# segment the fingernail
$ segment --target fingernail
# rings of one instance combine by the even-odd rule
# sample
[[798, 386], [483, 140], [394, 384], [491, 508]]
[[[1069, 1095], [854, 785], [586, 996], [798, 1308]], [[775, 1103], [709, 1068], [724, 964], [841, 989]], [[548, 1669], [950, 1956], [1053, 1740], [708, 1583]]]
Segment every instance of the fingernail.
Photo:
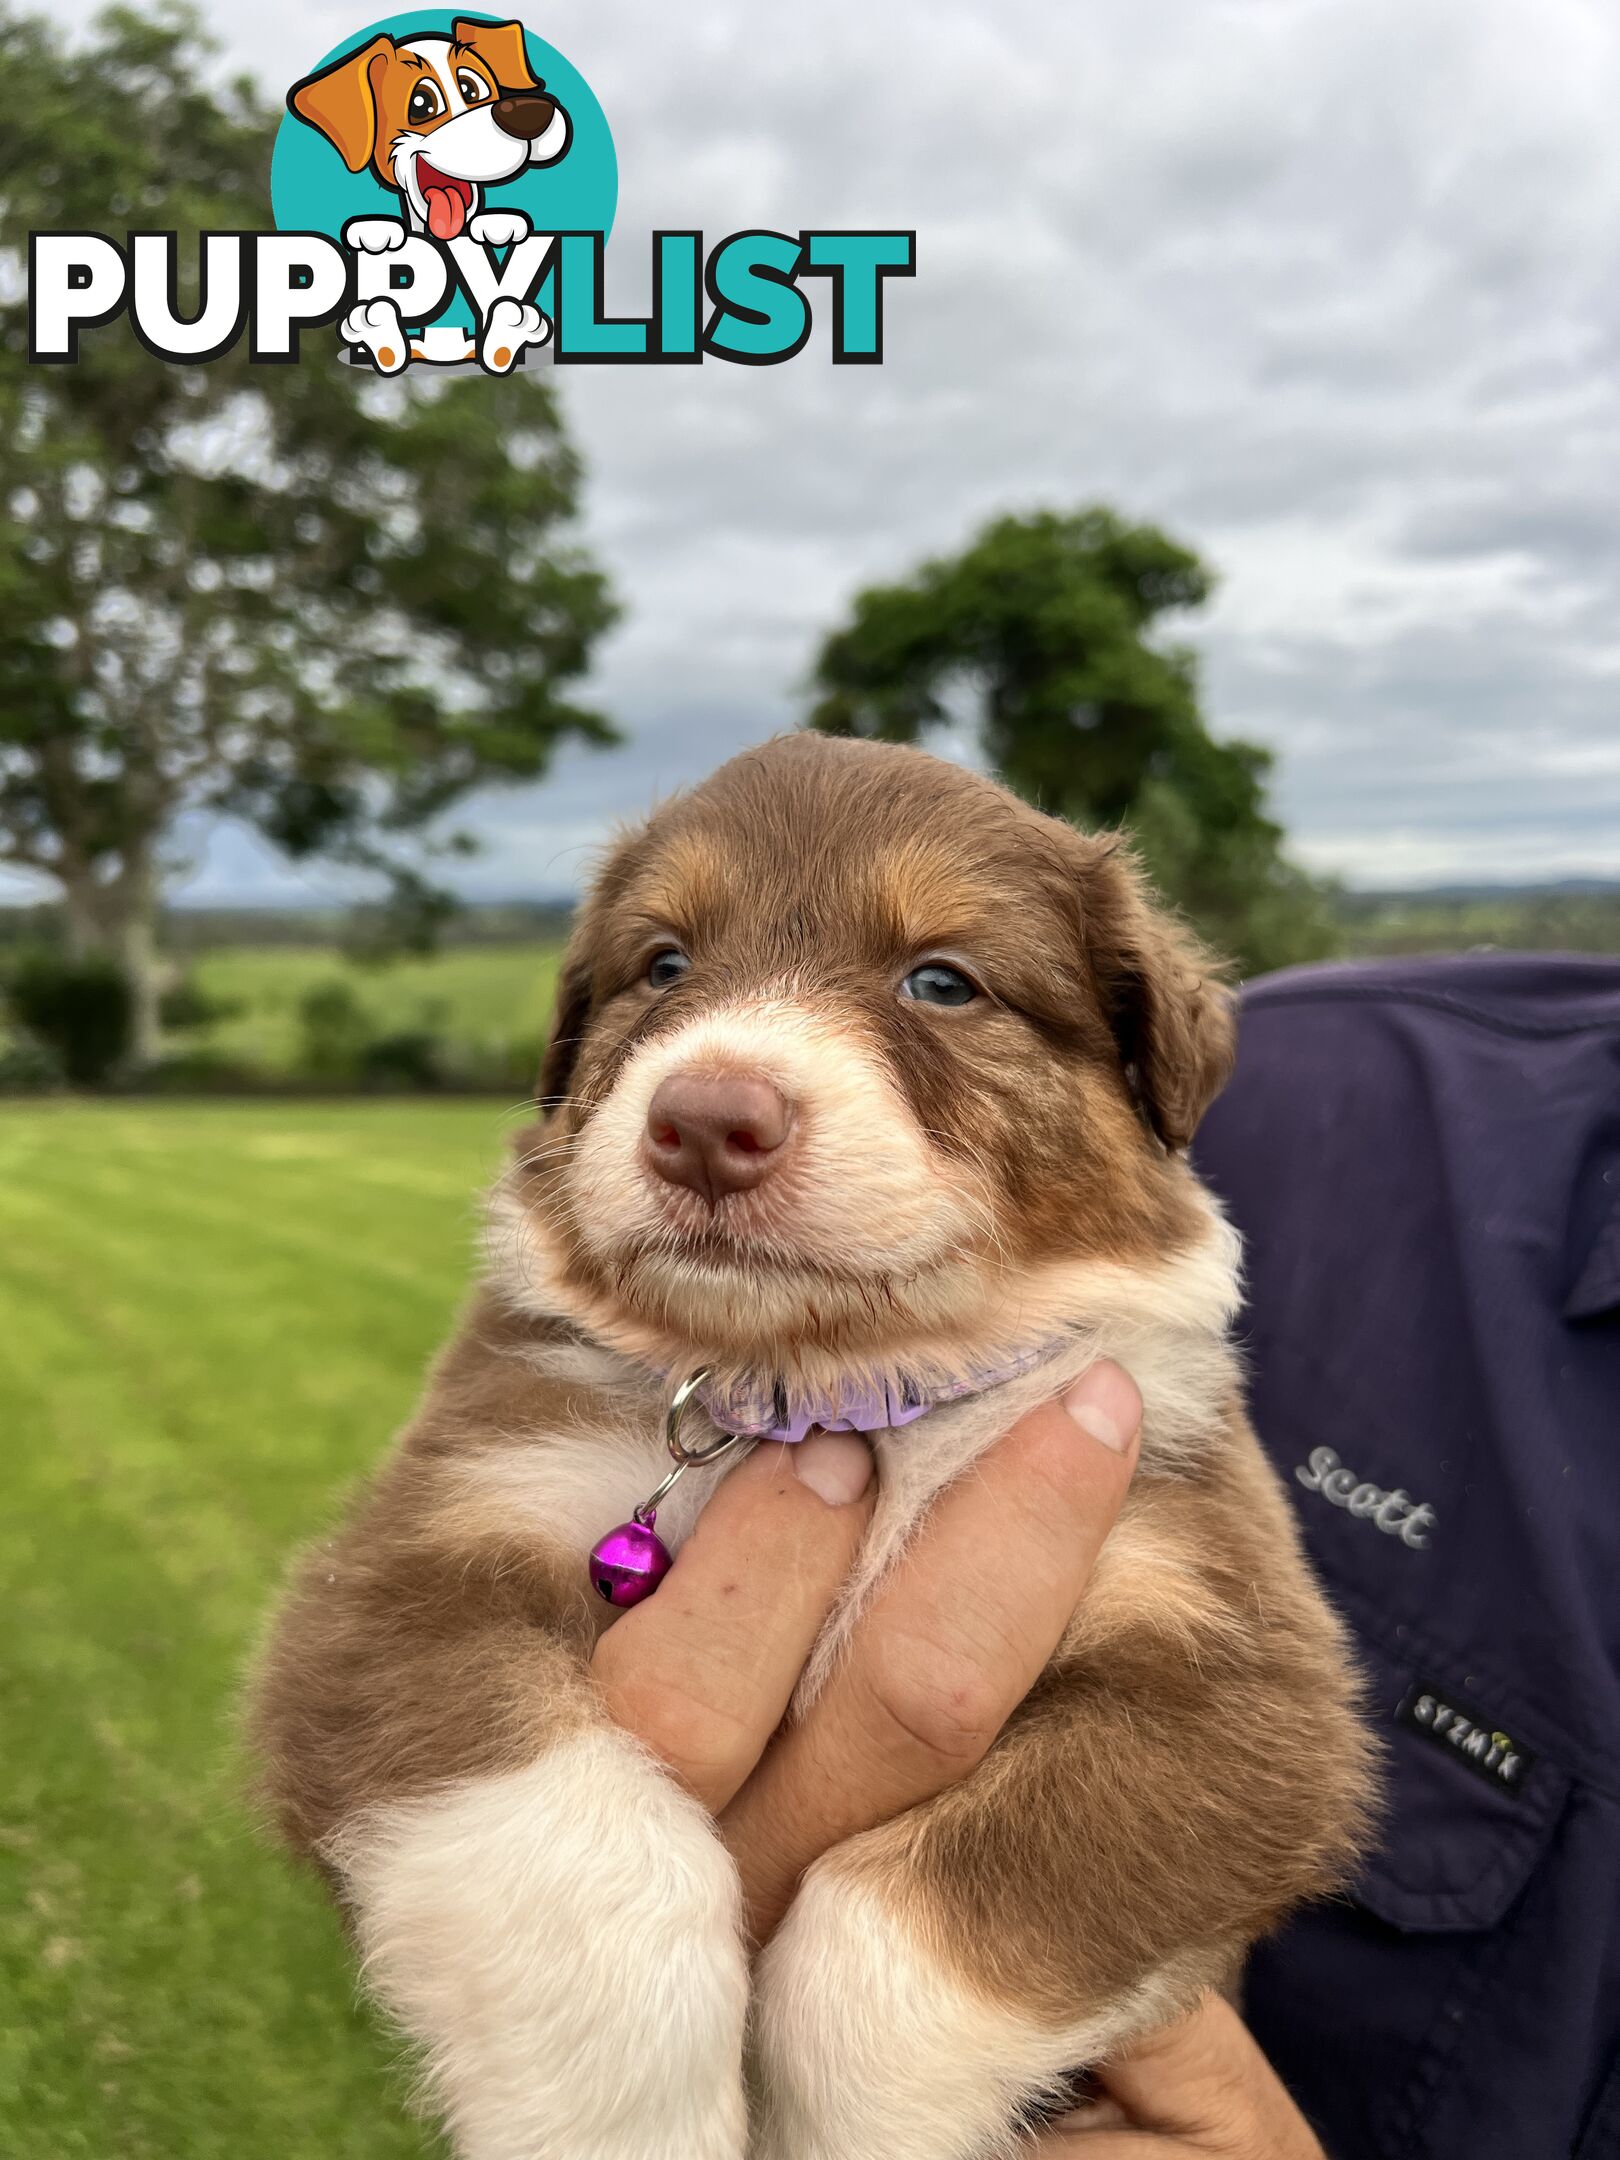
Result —
[[1072, 1420], [1093, 1439], [1118, 1454], [1128, 1453], [1135, 1442], [1143, 1414], [1140, 1394], [1132, 1378], [1118, 1365], [1106, 1359], [1089, 1368], [1062, 1394], [1062, 1405]]
[[862, 1497], [870, 1482], [874, 1463], [867, 1441], [856, 1433], [834, 1433], [817, 1431], [792, 1449], [793, 1466], [796, 1477], [831, 1507], [847, 1506]]

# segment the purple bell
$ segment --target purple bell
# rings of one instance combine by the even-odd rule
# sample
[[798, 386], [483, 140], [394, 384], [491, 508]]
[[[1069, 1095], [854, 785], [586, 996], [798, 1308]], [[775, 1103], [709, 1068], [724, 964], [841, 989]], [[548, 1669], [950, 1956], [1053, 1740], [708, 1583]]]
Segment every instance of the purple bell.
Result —
[[645, 1521], [640, 1512], [605, 1535], [590, 1551], [589, 1578], [593, 1589], [615, 1608], [633, 1607], [652, 1593], [672, 1566], [672, 1555], [653, 1527], [656, 1517], [648, 1510]]
[[650, 1496], [634, 1510], [631, 1519], [607, 1533], [591, 1550], [587, 1567], [591, 1586], [605, 1601], [617, 1609], [631, 1608], [653, 1593], [673, 1565], [671, 1552], [655, 1531], [657, 1506], [688, 1468], [716, 1463], [737, 1449], [754, 1445], [752, 1435], [727, 1433], [708, 1447], [694, 1451], [683, 1447], [678, 1436], [682, 1410], [706, 1376], [706, 1368], [698, 1368], [675, 1391], [666, 1418], [666, 1444], [674, 1465]]

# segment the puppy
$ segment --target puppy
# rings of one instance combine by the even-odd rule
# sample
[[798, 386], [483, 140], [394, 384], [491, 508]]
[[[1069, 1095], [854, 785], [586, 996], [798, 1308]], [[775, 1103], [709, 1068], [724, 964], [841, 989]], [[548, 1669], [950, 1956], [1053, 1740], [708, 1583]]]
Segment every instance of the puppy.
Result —
[[[906, 749], [797, 735], [745, 753], [611, 849], [568, 947], [540, 1088], [543, 1122], [493, 1196], [483, 1282], [402, 1443], [342, 1530], [304, 1565], [267, 1648], [254, 1710], [267, 1787], [286, 1837], [325, 1868], [348, 1912], [373, 1986], [419, 2049], [464, 2160], [975, 2160], [1015, 2149], [1020, 2114], [1069, 2075], [1233, 1977], [1247, 1947], [1296, 1903], [1342, 1882], [1362, 1829], [1371, 1760], [1344, 1638], [1309, 1575], [1284, 1501], [1248, 1427], [1228, 1328], [1238, 1297], [1235, 1241], [1181, 1152], [1232, 1058], [1229, 1006], [1193, 939], [1154, 907], [1116, 839], [1084, 837], [979, 777]], [[586, 1553], [659, 1482], [665, 1403], [695, 1367], [709, 1370], [689, 1441], [849, 1420], [872, 1430], [881, 1490], [867, 1544], [801, 1685], [803, 1707], [934, 1496], [1019, 1416], [1102, 1355], [1128, 1367], [1146, 1405], [1139, 1473], [1080, 1610], [1048, 1672], [967, 1782], [821, 1860], [750, 1976], [733, 1869], [703, 1811], [599, 1712], [586, 1663], [611, 1610], [588, 1590]], [[722, 1470], [688, 1473], [659, 1516], [677, 1546]]]
[[367, 169], [401, 197], [408, 228], [448, 243], [477, 219], [485, 187], [514, 179], [531, 164], [556, 162], [567, 150], [571, 132], [568, 114], [530, 70], [521, 24], [456, 20], [450, 36], [424, 34], [401, 44], [385, 33], [293, 86], [287, 98], [291, 112], [331, 140], [352, 173]]
[[[485, 210], [484, 191], [537, 165], [555, 163], [569, 148], [572, 131], [567, 111], [530, 70], [522, 25], [457, 19], [450, 35], [424, 34], [399, 43], [385, 33], [296, 84], [288, 94], [289, 110], [333, 143], [352, 173], [367, 170], [400, 197], [404, 218], [355, 217], [343, 227], [347, 244], [374, 254], [395, 253], [414, 232], [449, 244], [463, 235], [490, 247], [507, 247], [529, 235], [530, 221], [520, 209]], [[398, 373], [412, 358], [453, 364], [476, 356], [489, 373], [504, 374], [550, 336], [549, 322], [535, 305], [504, 296], [494, 302], [480, 340], [442, 324], [410, 339], [397, 301], [384, 296], [352, 307], [339, 326], [343, 340], [385, 374]]]

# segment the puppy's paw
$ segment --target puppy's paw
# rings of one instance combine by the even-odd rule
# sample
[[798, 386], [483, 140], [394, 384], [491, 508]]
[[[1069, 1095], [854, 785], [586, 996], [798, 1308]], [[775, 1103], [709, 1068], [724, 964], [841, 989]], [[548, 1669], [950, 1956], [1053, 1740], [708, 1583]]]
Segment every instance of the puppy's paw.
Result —
[[840, 1871], [836, 1855], [810, 1871], [783, 1926], [758, 1961], [748, 2073], [756, 2106], [752, 2160], [991, 2160], [1028, 2149], [1018, 2118], [1031, 2096], [1052, 2088], [1065, 2072], [1099, 2057], [1118, 2029], [1108, 2012], [1060, 2030], [992, 2001], [941, 1965], [918, 1933], [896, 1917], [905, 1899], [882, 1897], [871, 1882]]
[[361, 217], [348, 220], [343, 227], [343, 244], [352, 250], [376, 254], [393, 252], [403, 247], [408, 236], [405, 224], [395, 218]]
[[525, 1768], [375, 1811], [352, 1822], [326, 1854], [343, 1879], [369, 1978], [395, 2018], [424, 2050], [429, 2084], [463, 2160], [743, 2160], [746, 2132], [741, 2053], [748, 1988], [736, 1873], [706, 1814], [628, 1738], [605, 1728], [571, 1733]]
[[550, 321], [537, 306], [502, 296], [493, 303], [482, 334], [479, 357], [482, 365], [489, 372], [503, 374], [511, 370], [523, 350], [542, 346], [552, 334]]
[[406, 365], [409, 357], [406, 335], [397, 305], [389, 299], [378, 299], [355, 307], [340, 321], [339, 330], [344, 343], [368, 351], [378, 371], [384, 374], [396, 374]]
[[526, 237], [532, 229], [530, 221], [523, 212], [516, 210], [486, 210], [474, 217], [467, 226], [472, 239], [485, 246], [502, 247], [512, 245]]

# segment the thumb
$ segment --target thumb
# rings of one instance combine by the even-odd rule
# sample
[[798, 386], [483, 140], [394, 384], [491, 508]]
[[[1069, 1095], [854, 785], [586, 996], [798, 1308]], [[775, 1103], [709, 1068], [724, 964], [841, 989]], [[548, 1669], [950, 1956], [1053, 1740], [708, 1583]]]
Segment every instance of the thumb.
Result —
[[1060, 2125], [1041, 2138], [1033, 2149], [1035, 2160], [1211, 2160], [1213, 2148], [1188, 2144], [1180, 2140], [1167, 2140], [1155, 2133], [1131, 2131], [1097, 2131], [1085, 2128], [1065, 2129]]
[[1128, 2156], [1214, 2160], [1323, 2160], [1322, 2148], [1236, 2011], [1222, 1998], [1209, 1994], [1189, 2016], [1147, 2035], [1116, 2061], [1099, 2066], [1096, 2074], [1103, 2091], [1135, 2127], [1121, 2132], [1058, 2131], [1056, 2144], [1037, 2150], [1054, 2155], [1083, 2152], [1087, 2160], [1128, 2160]]

